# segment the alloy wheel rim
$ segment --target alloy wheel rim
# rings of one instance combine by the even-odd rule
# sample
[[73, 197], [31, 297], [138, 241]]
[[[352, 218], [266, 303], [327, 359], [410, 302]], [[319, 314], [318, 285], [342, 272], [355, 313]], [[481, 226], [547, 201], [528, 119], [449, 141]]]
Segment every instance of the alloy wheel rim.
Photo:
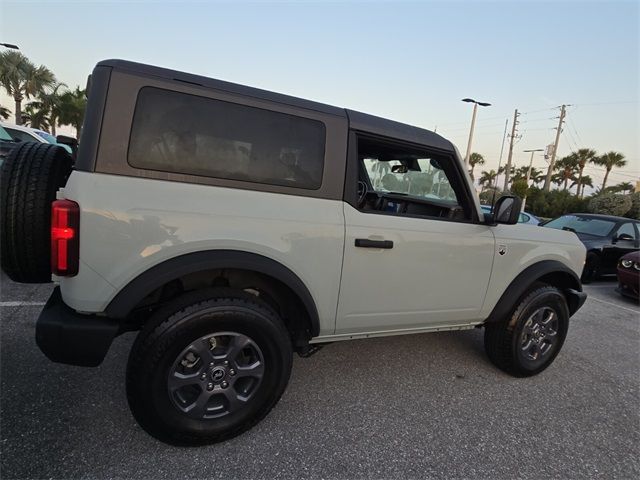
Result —
[[218, 418], [242, 410], [255, 395], [262, 381], [265, 371], [264, 357], [260, 348], [251, 338], [241, 333], [226, 331], [205, 335], [192, 342], [180, 352], [170, 368], [167, 383], [168, 392], [174, 406], [183, 413], [195, 419], [205, 419]]
[[558, 316], [555, 310], [549, 307], [541, 307], [533, 312], [524, 323], [520, 339], [519, 345], [521, 353], [526, 360], [537, 363], [548, 357], [554, 346], [558, 343], [559, 335], [559, 321]]

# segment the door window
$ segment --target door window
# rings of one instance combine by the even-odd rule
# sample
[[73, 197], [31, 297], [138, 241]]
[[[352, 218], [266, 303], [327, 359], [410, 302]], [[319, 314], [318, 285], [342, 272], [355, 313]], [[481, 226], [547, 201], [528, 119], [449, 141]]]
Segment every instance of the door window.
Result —
[[630, 235], [636, 241], [637, 237], [635, 229], [633, 223], [629, 222], [626, 223], [622, 224], [620, 228], [618, 229], [617, 236], [619, 236], [623, 234], [627, 234]]
[[455, 163], [452, 158], [410, 146], [366, 138], [358, 138], [358, 156], [360, 168], [358, 195], [358, 209], [366, 212], [414, 216], [434, 217], [452, 220], [471, 220], [471, 209], [465, 198], [463, 186], [456, 171]]

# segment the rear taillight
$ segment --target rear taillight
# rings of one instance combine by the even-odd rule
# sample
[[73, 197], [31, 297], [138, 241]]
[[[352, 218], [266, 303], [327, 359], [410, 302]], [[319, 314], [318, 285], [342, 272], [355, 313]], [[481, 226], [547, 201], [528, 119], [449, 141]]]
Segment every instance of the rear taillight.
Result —
[[75, 202], [68, 200], [55, 200], [52, 204], [51, 239], [51, 251], [52, 273], [59, 276], [73, 276], [78, 273], [79, 259], [79, 218], [80, 214], [79, 205]]

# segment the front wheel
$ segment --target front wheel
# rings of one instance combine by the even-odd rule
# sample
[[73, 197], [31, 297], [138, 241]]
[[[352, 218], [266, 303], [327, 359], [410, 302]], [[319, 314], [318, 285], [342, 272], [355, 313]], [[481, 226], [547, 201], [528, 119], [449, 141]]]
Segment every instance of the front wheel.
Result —
[[581, 283], [587, 284], [597, 279], [600, 274], [600, 258], [597, 254], [593, 252], [589, 252], [586, 257], [585, 263], [581, 277]]
[[517, 304], [511, 316], [499, 322], [486, 325], [484, 339], [485, 349], [489, 358], [497, 367], [510, 374], [521, 377], [534, 375], [544, 370], [552, 363], [562, 347], [568, 330], [569, 320], [569, 312], [565, 297], [557, 288], [550, 286], [539, 286], [529, 290]]
[[127, 369], [127, 394], [132, 413], [142, 428], [155, 437], [168, 443], [182, 445], [196, 445], [223, 441], [246, 431], [268, 414], [283, 393], [289, 378], [292, 362], [292, 348], [288, 333], [277, 313], [253, 295], [228, 289], [213, 289], [184, 295], [157, 312], [139, 334], [131, 352]]

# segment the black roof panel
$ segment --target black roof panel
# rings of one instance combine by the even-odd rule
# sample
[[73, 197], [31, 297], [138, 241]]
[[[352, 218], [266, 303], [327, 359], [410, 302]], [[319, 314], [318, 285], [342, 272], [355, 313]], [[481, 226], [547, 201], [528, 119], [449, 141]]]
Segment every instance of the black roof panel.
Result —
[[352, 129], [423, 145], [427, 145], [445, 150], [454, 150], [452, 143], [435, 133], [427, 130], [375, 116], [286, 95], [251, 87], [169, 69], [118, 59], [110, 59], [99, 62], [98, 66], [110, 67], [116, 70], [144, 76], [157, 77], [163, 79], [184, 82], [214, 89], [274, 102], [342, 117], [348, 117]]

